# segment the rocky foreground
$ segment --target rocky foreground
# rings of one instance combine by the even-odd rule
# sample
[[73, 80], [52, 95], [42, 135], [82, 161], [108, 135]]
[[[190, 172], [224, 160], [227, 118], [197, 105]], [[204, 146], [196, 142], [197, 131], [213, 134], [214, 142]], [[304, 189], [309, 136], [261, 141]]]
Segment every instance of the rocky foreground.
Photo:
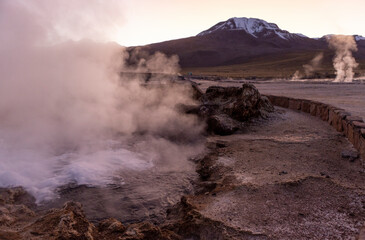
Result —
[[[66, 202], [63, 208], [40, 211], [34, 203], [34, 199], [21, 188], [4, 189], [0, 190], [0, 239], [241, 239], [364, 239], [365, 207], [365, 177], [364, 168], [353, 147], [344, 136], [324, 122], [312, 116], [278, 107], [274, 113], [270, 103], [251, 85], [245, 85], [241, 88], [223, 88], [211, 87], [204, 95], [196, 88], [196, 98], [200, 100], [200, 104], [196, 106], [184, 106], [184, 111], [190, 114], [196, 114], [207, 122], [208, 130], [216, 134], [207, 137], [207, 153], [203, 156], [194, 159], [200, 179], [195, 184], [195, 194], [183, 196], [180, 202], [166, 212], [166, 219], [158, 226], [145, 222], [124, 225], [118, 220], [112, 218], [92, 223], [85, 217], [81, 204], [74, 202]], [[354, 158], [347, 158], [342, 152], [356, 153]], [[262, 116], [267, 120], [252, 120], [251, 116]]]

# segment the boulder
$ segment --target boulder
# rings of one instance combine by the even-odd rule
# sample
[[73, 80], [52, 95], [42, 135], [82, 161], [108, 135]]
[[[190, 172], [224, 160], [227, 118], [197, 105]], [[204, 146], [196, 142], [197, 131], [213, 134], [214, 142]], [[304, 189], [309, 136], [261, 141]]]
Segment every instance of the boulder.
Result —
[[198, 86], [197, 83], [193, 82], [191, 82], [191, 86], [193, 95], [193, 99], [198, 100], [200, 101], [204, 94]]
[[92, 240], [96, 234], [96, 230], [95, 226], [86, 219], [82, 209], [82, 204], [75, 202], [66, 202], [62, 209], [58, 209], [50, 210], [46, 215], [39, 218], [32, 224], [26, 228], [28, 234], [24, 235], [30, 238], [35, 235], [35, 236], [39, 235], [44, 237], [44, 239], [79, 239]]
[[218, 114], [220, 115], [215, 115], [208, 117], [207, 122], [208, 131], [218, 135], [229, 135], [240, 129], [242, 125], [241, 123], [231, 118], [227, 115], [223, 114]]
[[192, 83], [193, 94], [195, 99], [201, 101], [200, 105], [182, 105], [177, 106], [180, 111], [189, 114], [195, 114], [206, 121], [207, 125], [207, 130], [212, 133], [220, 135], [229, 135], [240, 129], [245, 125], [241, 122], [247, 121], [255, 117], [260, 117], [267, 118], [270, 112], [275, 111], [273, 106], [267, 97], [261, 95], [254, 85], [250, 84], [243, 84], [242, 87], [228, 87], [212, 86], [207, 89], [205, 94], [202, 93], [198, 86], [194, 83]]
[[14, 188], [10, 189], [0, 189], [0, 240], [42, 239], [57, 240], [112, 240], [116, 239], [125, 240], [146, 240], [150, 239], [179, 240], [183, 238], [171, 231], [147, 222], [141, 222], [125, 226], [118, 220], [111, 218], [100, 221], [97, 227], [86, 218], [80, 203], [70, 201], [65, 203], [62, 209], [53, 209], [46, 211], [33, 211], [21, 203], [27, 199], [28, 193], [21, 188]]
[[264, 99], [254, 85], [250, 84], [243, 84], [242, 87], [228, 87], [212, 86], [207, 89], [205, 94], [202, 99], [204, 105], [215, 106], [215, 111], [217, 112], [226, 114], [230, 117], [238, 121], [246, 121], [254, 117], [258, 117], [264, 115], [268, 112], [273, 111], [273, 107], [266, 97]]
[[349, 161], [353, 161], [357, 159], [358, 157], [359, 159], [359, 153], [357, 151], [351, 150], [346, 150], [341, 152], [341, 157], [345, 159], [348, 159]]

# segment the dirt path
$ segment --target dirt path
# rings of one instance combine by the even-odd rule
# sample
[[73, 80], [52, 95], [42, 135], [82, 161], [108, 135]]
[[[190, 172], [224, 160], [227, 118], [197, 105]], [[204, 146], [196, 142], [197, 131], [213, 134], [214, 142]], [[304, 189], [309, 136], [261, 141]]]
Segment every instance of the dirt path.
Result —
[[341, 157], [341, 151], [354, 149], [348, 140], [326, 123], [314, 117], [301, 113], [279, 108], [279, 113], [274, 119], [253, 125], [247, 129], [247, 133], [221, 137], [210, 137], [210, 141], [219, 143], [207, 162], [202, 164], [205, 179], [209, 184], [216, 183], [217, 187], [213, 190], [190, 198], [189, 201], [201, 215], [208, 219], [219, 222], [226, 226], [244, 234], [244, 239], [256, 238], [263, 239], [355, 239], [365, 222], [365, 178], [364, 169], [359, 159], [352, 162]]

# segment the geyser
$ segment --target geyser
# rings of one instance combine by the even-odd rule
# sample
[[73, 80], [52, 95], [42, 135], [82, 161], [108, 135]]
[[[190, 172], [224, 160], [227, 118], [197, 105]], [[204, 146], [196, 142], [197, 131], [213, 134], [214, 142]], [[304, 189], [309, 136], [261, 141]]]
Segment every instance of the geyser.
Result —
[[[305, 64], [303, 65], [304, 73], [304, 77], [312, 77], [316, 70], [320, 69], [323, 58], [323, 52], [319, 53], [307, 64]], [[303, 76], [298, 69], [294, 74], [292, 78], [292, 80], [297, 80], [303, 77]]]
[[5, 0], [0, 2], [0, 144], [0, 187], [21, 185], [36, 196], [38, 202], [55, 197], [55, 188], [71, 182], [93, 185], [119, 184], [126, 179], [117, 174], [122, 170], [140, 171], [148, 169], [161, 162], [165, 169], [182, 169], [187, 158], [201, 150], [200, 135], [203, 128], [195, 117], [182, 114], [175, 106], [180, 103], [189, 104], [195, 103], [190, 96], [190, 87], [173, 83], [163, 78], [158, 78], [158, 84], [144, 85], [142, 77], [121, 77], [120, 72], [154, 71], [173, 74], [178, 70], [178, 57], [167, 57], [161, 54], [146, 57], [134, 66], [129, 66], [124, 62], [129, 56], [124, 48], [114, 43], [97, 42], [81, 38], [95, 36], [97, 40], [108, 40], [108, 36], [114, 35], [104, 31], [120, 23], [119, 1], [102, 2], [97, 0], [59, 1], [38, 0], [30, 1]]
[[353, 36], [341, 35], [330, 35], [326, 37], [331, 49], [335, 50], [335, 56], [333, 60], [333, 65], [336, 71], [336, 77], [335, 82], [352, 82], [354, 75], [354, 70], [358, 65], [355, 59], [352, 55], [352, 52], [357, 51], [357, 45], [355, 40]]

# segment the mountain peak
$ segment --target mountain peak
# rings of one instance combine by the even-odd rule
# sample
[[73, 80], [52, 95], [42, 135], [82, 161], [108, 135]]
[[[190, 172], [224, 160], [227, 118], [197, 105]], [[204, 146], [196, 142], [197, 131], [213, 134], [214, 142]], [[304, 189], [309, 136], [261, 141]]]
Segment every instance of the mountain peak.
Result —
[[365, 40], [365, 37], [364, 37], [360, 35], [354, 35], [355, 41], [361, 41]]
[[276, 36], [282, 39], [287, 40], [300, 37], [300, 38], [307, 37], [301, 34], [294, 34], [284, 30], [281, 30], [277, 25], [273, 23], [269, 23], [264, 20], [255, 18], [251, 18], [241, 17], [242, 18], [233, 17], [226, 21], [220, 22], [207, 30], [202, 32], [197, 35], [202, 36], [210, 34], [214, 32], [221, 31], [238, 31], [236, 30], [244, 31], [249, 34], [256, 38], [261, 37], [269, 37]]

